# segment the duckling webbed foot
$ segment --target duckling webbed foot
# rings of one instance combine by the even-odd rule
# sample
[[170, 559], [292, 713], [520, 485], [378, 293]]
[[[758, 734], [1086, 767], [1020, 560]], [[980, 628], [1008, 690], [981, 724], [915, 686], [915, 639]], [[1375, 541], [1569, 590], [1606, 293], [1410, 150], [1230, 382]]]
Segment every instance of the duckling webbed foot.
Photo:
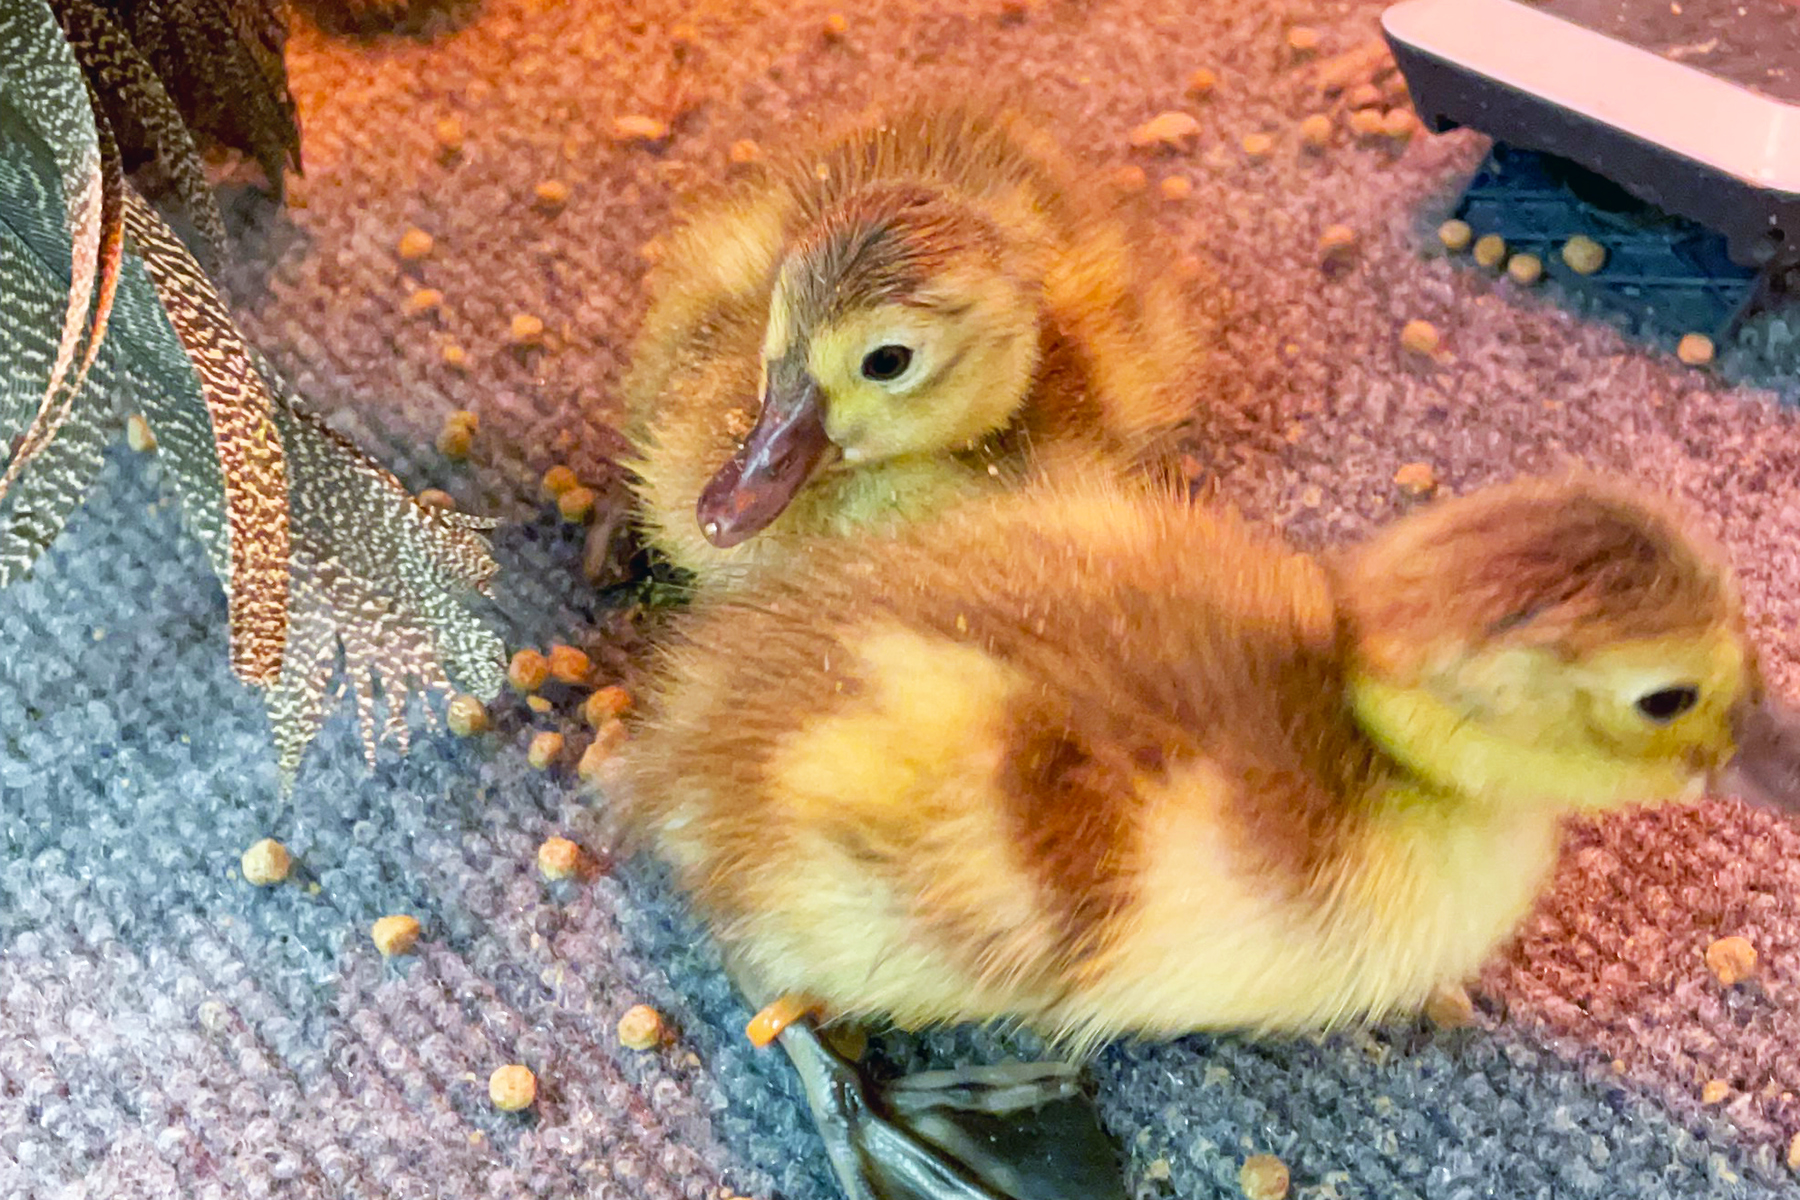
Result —
[[778, 1039], [797, 1069], [836, 1174], [850, 1200], [1123, 1200], [1127, 1195], [1118, 1147], [1100, 1124], [1097, 1113], [1073, 1066], [1055, 1063], [1016, 1064], [922, 1073], [878, 1086], [826, 1046], [808, 1019], [785, 1026]]
[[651, 610], [681, 607], [692, 595], [692, 578], [686, 571], [669, 563], [644, 541], [641, 533], [630, 520], [613, 517], [590, 525], [581, 570], [594, 591], [598, 607], [605, 609], [627, 608], [636, 605]]
[[626, 500], [608, 495], [606, 507], [596, 504], [596, 515], [585, 533], [582, 557], [582, 572], [587, 581], [597, 589], [606, 590], [635, 583], [651, 575], [652, 563], [640, 531], [631, 517]]

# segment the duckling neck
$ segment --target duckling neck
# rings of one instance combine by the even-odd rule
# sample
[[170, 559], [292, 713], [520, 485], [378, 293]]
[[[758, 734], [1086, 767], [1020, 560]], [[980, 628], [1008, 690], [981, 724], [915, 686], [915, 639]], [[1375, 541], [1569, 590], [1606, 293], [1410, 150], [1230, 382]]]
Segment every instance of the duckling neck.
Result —
[[1019, 404], [1007, 422], [971, 449], [970, 457], [983, 463], [1015, 468], [1029, 462], [1041, 463], [1062, 448], [1120, 454], [1126, 450], [1109, 425], [1090, 351], [1048, 316], [1040, 329], [1035, 368]]
[[1383, 753], [1434, 793], [1472, 805], [1540, 808], [1558, 813], [1605, 808], [1658, 799], [1691, 798], [1697, 786], [1677, 764], [1666, 761], [1628, 762], [1588, 747], [1549, 737], [1534, 743], [1495, 735], [1485, 729], [1466, 712], [1421, 688], [1403, 687], [1360, 673], [1351, 674], [1351, 702], [1356, 721]]
[[936, 454], [915, 454], [888, 459], [852, 470], [833, 472], [814, 481], [796, 500], [784, 521], [785, 528], [807, 531], [824, 531], [844, 536], [925, 519], [958, 502], [998, 486], [1005, 477], [1002, 472], [989, 473], [973, 461], [947, 460]]

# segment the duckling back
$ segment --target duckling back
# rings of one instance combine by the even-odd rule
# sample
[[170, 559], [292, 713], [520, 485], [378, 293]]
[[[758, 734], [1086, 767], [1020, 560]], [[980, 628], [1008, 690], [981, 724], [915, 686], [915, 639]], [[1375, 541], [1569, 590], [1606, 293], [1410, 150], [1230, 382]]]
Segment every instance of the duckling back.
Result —
[[[1000, 497], [872, 544], [821, 546], [778, 571], [759, 572], [737, 595], [686, 624], [624, 765], [637, 827], [671, 860], [748, 974], [772, 990], [811, 993], [836, 1012], [875, 1014], [907, 1026], [947, 1020], [1021, 1020], [1079, 1043], [1118, 1033], [1169, 1034], [1198, 1028], [1315, 1026], [1415, 999], [1472, 968], [1540, 882], [1554, 844], [1554, 820], [1527, 819], [1521, 853], [1482, 863], [1479, 838], [1451, 864], [1379, 827], [1368, 799], [1388, 783], [1387, 765], [1349, 721], [1339, 625], [1323, 568], [1219, 513], [1105, 486]], [[1397, 881], [1405, 864], [1478, 900], [1482, 920], [1440, 930], [1429, 886]], [[1395, 881], [1382, 884], [1344, 866], [1378, 842], [1394, 857]]]
[[[1195, 305], [1146, 252], [1143, 228], [1113, 212], [1036, 122], [998, 103], [916, 103], [810, 141], [752, 168], [743, 179], [693, 203], [671, 234], [647, 282], [650, 302], [624, 386], [627, 434], [633, 445], [643, 523], [651, 543], [704, 578], [821, 533], [908, 521], [977, 492], [1005, 487], [1060, 462], [1166, 468], [1194, 394], [1197, 366], [1204, 352]], [[1030, 288], [1038, 324], [1025, 398], [1014, 415], [990, 435], [822, 472], [772, 525], [741, 547], [722, 551], [703, 537], [694, 510], [701, 491], [735, 451], [758, 416], [774, 292], [783, 259], [826, 236], [865, 203], [917, 188], [1005, 235], [1005, 270]], [[1016, 386], [997, 375], [991, 392]]]
[[[1207, 1028], [1312, 1029], [1422, 1003], [1433, 987], [1468, 977], [1526, 913], [1553, 865], [1566, 797], [1457, 790], [1411, 768], [1434, 760], [1403, 736], [1379, 743], [1362, 726], [1358, 676], [1368, 666], [1325, 567], [1221, 514], [1106, 484], [1027, 488], [880, 539], [820, 546], [690, 617], [666, 657], [646, 718], [623, 758], [623, 799], [640, 834], [672, 862], [749, 978], [770, 990], [812, 994], [837, 1013], [878, 1014], [907, 1026], [944, 1020], [1021, 1020], [1079, 1043], [1122, 1033], [1169, 1034]], [[1571, 774], [1611, 797], [1596, 765], [1617, 749], [1610, 737], [1563, 718], [1514, 742], [1522, 753], [1573, 753]], [[1609, 660], [1571, 664], [1571, 686], [1587, 688]], [[1684, 663], [1687, 642], [1657, 652]], [[1651, 659], [1623, 664], [1635, 681]]]

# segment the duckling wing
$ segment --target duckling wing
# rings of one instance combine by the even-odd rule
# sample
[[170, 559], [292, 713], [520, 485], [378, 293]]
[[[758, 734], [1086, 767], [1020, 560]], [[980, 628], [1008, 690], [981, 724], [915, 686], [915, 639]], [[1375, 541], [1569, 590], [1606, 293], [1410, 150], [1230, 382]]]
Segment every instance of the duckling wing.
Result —
[[[1314, 633], [1254, 634], [1318, 581], [1211, 529], [1212, 517], [1163, 517], [1150, 501], [1048, 502], [1030, 497], [984, 504], [903, 534], [815, 552], [756, 578], [735, 596], [688, 621], [628, 756], [643, 825], [772, 992], [808, 991], [840, 1010], [887, 1013], [903, 1023], [997, 1017], [1051, 1018], [1130, 919], [1149, 805], [1170, 795], [1169, 772], [1185, 761], [1180, 794], [1220, 840], [1233, 782], [1217, 747], [1263, 739], [1282, 746], [1287, 732], [1254, 658], [1261, 652], [1292, 657]], [[1192, 521], [1187, 544], [1169, 541], [1159, 523]]]
[[[1019, 871], [1005, 812], [993, 791], [1016, 674], [977, 649], [880, 623], [822, 643], [803, 625], [772, 620], [742, 606], [725, 606], [735, 619], [700, 622], [674, 657], [676, 682], [664, 692], [626, 759], [649, 831], [767, 990], [816, 994], [838, 1011], [882, 1011], [911, 1024], [966, 1015], [998, 1016], [1016, 1006], [1025, 977], [1040, 975], [1057, 953], [1058, 933], [1041, 919], [1031, 881]], [[754, 653], [745, 655], [740, 636], [754, 639]]]
[[1068, 225], [1059, 230], [1055, 256], [1045, 281], [1045, 314], [1040, 379], [1022, 425], [1035, 444], [1052, 446], [1060, 442], [1095, 445], [1129, 467], [1163, 468], [1173, 463], [1180, 429], [1209, 390], [1205, 374], [1211, 351], [1205, 331], [1216, 319], [1152, 259], [1145, 247], [1156, 244], [1154, 234], [1130, 212], [1105, 211], [1090, 201], [1070, 211]]

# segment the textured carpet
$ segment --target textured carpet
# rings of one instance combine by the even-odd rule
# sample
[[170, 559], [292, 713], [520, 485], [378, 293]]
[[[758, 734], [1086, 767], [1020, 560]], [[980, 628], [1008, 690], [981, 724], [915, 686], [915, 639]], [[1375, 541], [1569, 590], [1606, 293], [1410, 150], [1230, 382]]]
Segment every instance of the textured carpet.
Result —
[[[1289, 4], [893, 2], [856, 9], [836, 39], [816, 3], [592, 4], [491, 0], [430, 37], [351, 41], [300, 25], [290, 60], [305, 127], [307, 176], [285, 214], [238, 194], [243, 265], [229, 280], [246, 327], [305, 395], [415, 487], [443, 486], [467, 509], [502, 516], [499, 620], [513, 644], [570, 639], [627, 668], [628, 619], [599, 611], [579, 576], [579, 540], [538, 508], [536, 475], [559, 460], [598, 481], [646, 244], [663, 224], [672, 187], [726, 170], [733, 141], [774, 139], [800, 113], [909, 88], [1003, 79], [1060, 115], [1067, 139], [1102, 162], [1144, 166], [1172, 261], [1192, 253], [1229, 284], [1219, 416], [1198, 422], [1197, 460], [1223, 466], [1223, 493], [1311, 545], [1353, 535], [1402, 506], [1395, 470], [1423, 460], [1455, 491], [1571, 457], [1642, 476], [1697, 506], [1733, 551], [1776, 686], [1800, 695], [1792, 641], [1800, 578], [1800, 430], [1773, 390], [1793, 387], [1795, 318], [1765, 319], [1707, 373], [1621, 336], [1554, 293], [1525, 291], [1434, 254], [1430, 232], [1483, 147], [1474, 135], [1298, 151], [1297, 123], [1317, 105], [1284, 40], [1291, 23], [1318, 29], [1327, 55], [1370, 39], [1373, 3]], [[619, 862], [586, 883], [544, 884], [532, 854], [551, 831], [602, 846], [605, 817], [576, 801], [568, 770], [533, 772], [521, 753], [531, 725], [560, 721], [503, 705], [498, 733], [468, 744], [441, 734], [366, 773], [348, 717], [334, 719], [281, 805], [262, 710], [227, 674], [223, 602], [201, 557], [150, 487], [156, 461], [119, 450], [82, 513], [33, 578], [0, 594], [0, 1197], [749, 1197], [822, 1200], [834, 1193], [783, 1060], [742, 1043], [743, 1018], [703, 937], [651, 871]], [[1246, 1154], [1280, 1154], [1307, 1200], [1800, 1195], [1786, 1158], [1800, 1115], [1800, 831], [1728, 800], [1576, 828], [1554, 894], [1479, 984], [1476, 1027], [1445, 1033], [1400, 1026], [1313, 1044], [1207, 1039], [1109, 1049], [1096, 1064], [1107, 1116], [1130, 1147], [1134, 1187], [1144, 1196], [1231, 1197]], [[1172, 106], [1200, 118], [1199, 146], [1166, 159], [1126, 149], [1131, 128]], [[261, 891], [236, 878], [238, 854], [266, 834], [292, 847], [297, 880]], [[485, 1098], [488, 1071], [509, 1060], [531, 1065], [542, 1089], [530, 1115], [497, 1114]], [[1760, 977], [1726, 990], [1704, 968], [1705, 946], [1730, 933], [1758, 947]], [[365, 934], [373, 918], [402, 910], [424, 922], [419, 954], [384, 964]], [[666, 1013], [674, 1041], [650, 1054], [620, 1048], [614, 1022], [639, 1001]], [[444, 412], [467, 407], [483, 419], [472, 462], [447, 464], [429, 446]], [[964, 1032], [884, 1048], [896, 1061], [1000, 1052], [996, 1038]], [[614, 143], [612, 120], [637, 113], [674, 121], [666, 146]], [[1319, 232], [1341, 221], [1361, 237], [1342, 269], [1321, 269]], [[1436, 360], [1402, 351], [1398, 329], [1417, 317], [1444, 333]], [[548, 345], [521, 355], [506, 345], [515, 313], [544, 319]], [[395, 246], [411, 225], [435, 237], [429, 258], [403, 264]], [[433, 127], [455, 116], [466, 143], [452, 162], [438, 154]], [[533, 186], [554, 177], [571, 188], [560, 213], [534, 207]], [[1186, 98], [1185, 80], [1202, 65], [1219, 73], [1211, 98]], [[442, 291], [437, 313], [409, 317], [405, 301], [421, 286]], [[1241, 136], [1274, 134], [1269, 161], [1247, 160]], [[1186, 197], [1161, 200], [1168, 176], [1190, 180]]]

